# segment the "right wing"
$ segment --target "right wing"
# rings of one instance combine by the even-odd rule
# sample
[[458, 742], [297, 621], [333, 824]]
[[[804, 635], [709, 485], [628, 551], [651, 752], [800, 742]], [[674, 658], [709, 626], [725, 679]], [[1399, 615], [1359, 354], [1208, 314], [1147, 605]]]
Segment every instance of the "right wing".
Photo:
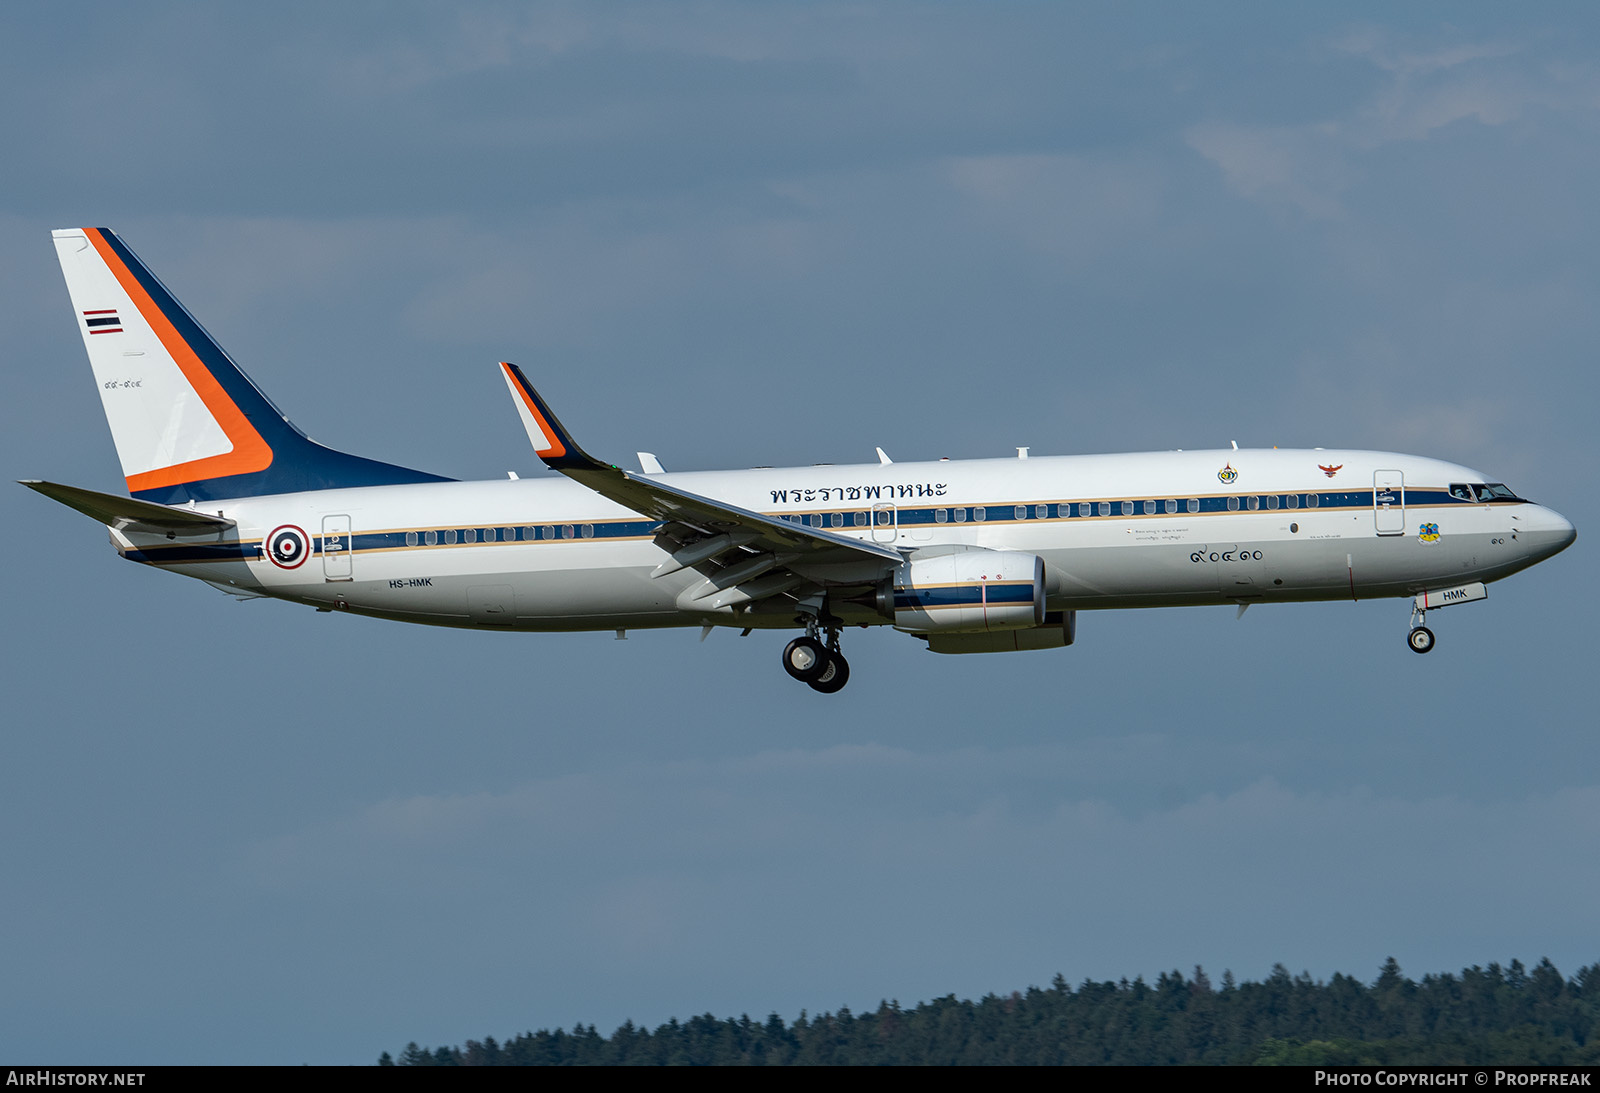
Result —
[[516, 365], [501, 363], [502, 370], [534, 449], [546, 465], [627, 508], [663, 522], [663, 533], [672, 556], [652, 573], [659, 577], [691, 567], [706, 575], [706, 580], [680, 597], [680, 605], [710, 611], [806, 587], [819, 589], [826, 582], [819, 572], [832, 569], [844, 583], [864, 583], [882, 576], [903, 560], [892, 546], [859, 540], [823, 529], [803, 526], [683, 490], [597, 460], [579, 447]]

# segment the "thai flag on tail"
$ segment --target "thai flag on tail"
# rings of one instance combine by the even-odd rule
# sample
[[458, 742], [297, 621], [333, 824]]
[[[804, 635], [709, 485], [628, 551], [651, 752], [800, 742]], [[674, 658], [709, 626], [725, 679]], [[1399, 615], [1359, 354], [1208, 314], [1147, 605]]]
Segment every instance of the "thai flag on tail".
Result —
[[123, 332], [118, 314], [117, 309], [105, 309], [83, 312], [89, 334], [97, 334]]

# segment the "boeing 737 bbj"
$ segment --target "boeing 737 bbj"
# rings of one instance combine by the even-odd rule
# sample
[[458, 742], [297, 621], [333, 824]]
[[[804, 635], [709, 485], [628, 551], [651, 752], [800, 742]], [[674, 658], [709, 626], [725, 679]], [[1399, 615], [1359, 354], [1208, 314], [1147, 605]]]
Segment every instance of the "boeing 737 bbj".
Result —
[[994, 459], [875, 464], [667, 474], [653, 455], [641, 454], [638, 474], [587, 455], [515, 365], [500, 368], [537, 455], [564, 478], [463, 482], [339, 452], [313, 442], [291, 424], [112, 231], [59, 229], [53, 238], [131, 498], [33, 480], [24, 484], [105, 524], [122, 557], [203, 580], [225, 591], [410, 622], [534, 632], [689, 626], [802, 631], [783, 650], [784, 669], [820, 692], [837, 692], [850, 674], [838, 640], [845, 626], [891, 625], [944, 654], [1040, 650], [1071, 645], [1078, 610], [1412, 597], [1410, 648], [1424, 654], [1434, 646], [1427, 610], [1486, 597], [1486, 585], [1550, 557], [1575, 541], [1571, 523], [1475, 470], [1429, 458], [1370, 451], [1235, 450]]

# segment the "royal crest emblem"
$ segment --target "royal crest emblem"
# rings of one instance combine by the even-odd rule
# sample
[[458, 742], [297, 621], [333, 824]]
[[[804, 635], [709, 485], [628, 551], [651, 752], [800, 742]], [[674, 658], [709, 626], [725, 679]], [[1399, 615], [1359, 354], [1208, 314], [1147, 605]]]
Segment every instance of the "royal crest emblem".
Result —
[[1225, 484], [1230, 484], [1237, 479], [1239, 472], [1235, 469], [1231, 467], [1231, 462], [1222, 469], [1217, 474], [1219, 481]]
[[1325, 473], [1328, 478], [1332, 479], [1343, 466], [1342, 464], [1329, 466], [1329, 465], [1318, 465], [1318, 468]]
[[1425, 543], [1436, 543], [1440, 538], [1440, 533], [1438, 523], [1422, 523], [1419, 527], [1418, 537], [1420, 542]]

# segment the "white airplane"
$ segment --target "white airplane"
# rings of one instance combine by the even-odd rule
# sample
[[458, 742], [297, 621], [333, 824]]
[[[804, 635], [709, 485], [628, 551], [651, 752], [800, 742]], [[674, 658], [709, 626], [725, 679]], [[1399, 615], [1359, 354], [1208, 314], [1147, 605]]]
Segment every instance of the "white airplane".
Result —
[[1569, 521], [1470, 468], [1422, 457], [1356, 450], [1228, 450], [1030, 458], [894, 463], [880, 450], [877, 464], [669, 474], [646, 452], [636, 474], [586, 454], [515, 365], [500, 366], [537, 455], [563, 479], [460, 482], [335, 451], [311, 441], [289, 422], [113, 232], [89, 227], [52, 233], [131, 498], [34, 480], [24, 484], [105, 524], [122, 557], [196, 578], [241, 597], [269, 596], [332, 610], [438, 625], [546, 632], [684, 626], [801, 630], [781, 656], [788, 674], [827, 694], [840, 690], [850, 674], [838, 640], [845, 626], [893, 625], [943, 654], [1038, 650], [1072, 645], [1078, 610], [1281, 602], [1412, 596], [1410, 648], [1424, 654], [1435, 645], [1426, 611], [1485, 598], [1487, 585], [1562, 551], [1577, 538]]

